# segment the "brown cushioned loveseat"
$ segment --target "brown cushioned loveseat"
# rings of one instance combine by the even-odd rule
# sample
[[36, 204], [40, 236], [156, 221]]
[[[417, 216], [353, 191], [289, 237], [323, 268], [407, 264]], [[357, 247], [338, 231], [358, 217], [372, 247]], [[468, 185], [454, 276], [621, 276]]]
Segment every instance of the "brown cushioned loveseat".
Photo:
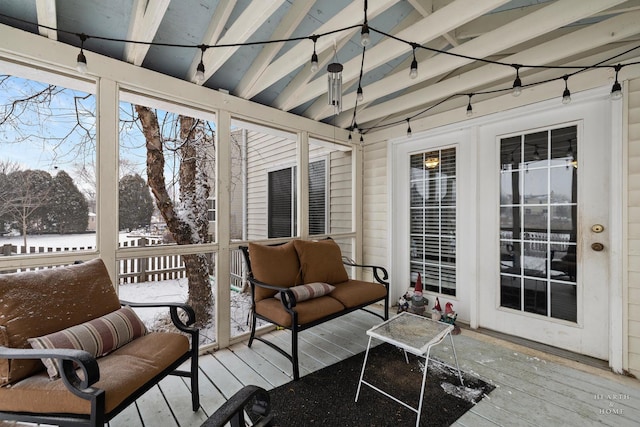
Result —
[[[263, 245], [251, 243], [241, 247], [248, 267], [248, 279], [251, 285], [252, 303], [252, 322], [249, 346], [257, 339], [277, 350], [292, 362], [294, 380], [299, 379], [298, 353], [298, 332], [359, 309], [367, 311], [384, 320], [388, 319], [389, 295], [388, 273], [385, 268], [378, 266], [360, 265], [342, 257], [340, 247], [331, 239], [312, 241], [296, 239], [280, 245]], [[256, 335], [256, 318], [258, 318], [292, 331], [291, 354], [275, 344]], [[350, 279], [344, 265], [354, 267], [371, 269], [376, 282], [372, 282]], [[384, 315], [364, 308], [379, 301], [384, 301]]]
[[[193, 325], [195, 318], [193, 310], [185, 304], [135, 304], [119, 300], [102, 260], [96, 259], [84, 263], [33, 272], [0, 274], [0, 419], [62, 425], [72, 424], [102, 426], [168, 374], [190, 377], [193, 411], [199, 409], [198, 374], [198, 354], [199, 332]], [[191, 337], [175, 332], [149, 332], [129, 307], [156, 307], [167, 306], [175, 326]], [[182, 371], [177, 368], [191, 358], [190, 371]], [[178, 314], [179, 309], [187, 314], [188, 320], [183, 323]]]

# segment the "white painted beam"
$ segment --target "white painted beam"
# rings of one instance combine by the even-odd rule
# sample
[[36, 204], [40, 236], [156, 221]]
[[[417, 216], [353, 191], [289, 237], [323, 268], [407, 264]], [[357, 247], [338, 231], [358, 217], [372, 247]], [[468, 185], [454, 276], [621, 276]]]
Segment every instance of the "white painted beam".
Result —
[[[216, 45], [238, 0], [221, 0], [218, 4], [215, 10], [211, 21], [203, 39], [202, 44], [209, 45]], [[194, 76], [201, 58], [200, 52], [196, 53], [187, 74], [188, 78], [193, 82], [195, 82]]]
[[[289, 50], [275, 61], [265, 70], [255, 87], [255, 93], [259, 93], [273, 84], [300, 66], [309, 61], [312, 53], [312, 41], [306, 43], [301, 42], [296, 46]], [[352, 2], [335, 16], [317, 29], [314, 34], [320, 34], [346, 27], [361, 24], [364, 18], [363, 9], [363, 4], [360, 1]], [[367, 14], [369, 19], [371, 19], [390, 7], [399, 0], [378, 0], [368, 4], [369, 8]], [[333, 49], [335, 39], [343, 37], [343, 35], [335, 36], [327, 36], [319, 38], [316, 44], [316, 52], [319, 54], [328, 49]]]
[[[617, 16], [534, 47], [505, 58], [501, 62], [512, 63], [519, 63], [528, 62], [532, 64], [544, 64], [553, 63], [610, 43], [623, 40], [628, 37], [640, 33], [640, 11], [636, 11]], [[514, 76], [514, 71], [509, 67], [491, 64], [473, 70], [397, 98], [374, 106], [358, 113], [358, 121], [364, 123], [388, 115], [390, 111], [407, 110], [420, 107], [437, 101], [457, 93], [472, 92], [474, 88], [490, 84], [496, 81]], [[522, 84], [528, 84], [525, 77]]]
[[[243, 43], [247, 41], [262, 24], [269, 19], [274, 12], [283, 4], [285, 0], [253, 0], [220, 39], [218, 44], [222, 45]], [[211, 48], [204, 52], [203, 61], [205, 68], [205, 82], [241, 47], [237, 46], [229, 46], [231, 47]], [[193, 74], [189, 73], [190, 79], [195, 80], [195, 69]]]
[[[152, 42], [168, 8], [170, 0], [155, 0], [151, 6], [147, 0], [134, 0], [132, 17], [128, 31], [127, 40], [132, 40], [144, 42]], [[124, 60], [138, 66], [142, 64], [150, 46], [150, 44], [126, 43], [124, 49]]]
[[[57, 16], [55, 0], [36, 0], [37, 23], [52, 28], [57, 28]], [[57, 40], [57, 31], [52, 29], [42, 27], [38, 26], [39, 34], [53, 40]]]
[[[242, 79], [236, 87], [234, 91], [237, 96], [247, 99], [251, 98], [257, 94], [253, 88], [259, 77], [264, 71], [285, 43], [283, 42], [264, 45], [260, 53]], [[315, 2], [315, 0], [298, 0], [292, 3], [290, 8], [279, 24], [276, 30], [272, 35], [273, 40], [288, 39], [302, 21]]]
[[[400, 39], [424, 44], [456, 28], [457, 26], [476, 18], [504, 3], [508, 0], [489, 0], [481, 2], [473, 0], [456, 0], [410, 27], [394, 35]], [[387, 38], [367, 50], [364, 62], [364, 70], [372, 70], [394, 59], [411, 51], [411, 45]], [[326, 91], [326, 82], [322, 79], [316, 79], [308, 84], [302, 94], [296, 101], [296, 106], [316, 98]], [[344, 64], [343, 81], [359, 76], [361, 57], [356, 57]], [[305, 114], [309, 117], [327, 117], [331, 112], [317, 104]], [[343, 96], [343, 105], [354, 105], [350, 98], [348, 104]], [[373, 100], [379, 97], [372, 92], [369, 100]], [[399, 80], [407, 81], [406, 75]], [[401, 86], [395, 90], [402, 90]], [[393, 77], [398, 80], [398, 75]], [[355, 93], [352, 100], [355, 101]], [[398, 81], [394, 86], [398, 86]]]

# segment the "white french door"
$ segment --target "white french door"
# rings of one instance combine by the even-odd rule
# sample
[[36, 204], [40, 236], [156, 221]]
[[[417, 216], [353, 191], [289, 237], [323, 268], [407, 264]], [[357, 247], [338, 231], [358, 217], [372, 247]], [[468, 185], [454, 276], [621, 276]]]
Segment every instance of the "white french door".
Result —
[[609, 203], [611, 162], [611, 115], [609, 101], [601, 98], [575, 105], [540, 110], [480, 127], [478, 159], [482, 166], [478, 167], [479, 184], [478, 211], [483, 227], [478, 227], [478, 325], [602, 359], [609, 359], [609, 248], [610, 208]]

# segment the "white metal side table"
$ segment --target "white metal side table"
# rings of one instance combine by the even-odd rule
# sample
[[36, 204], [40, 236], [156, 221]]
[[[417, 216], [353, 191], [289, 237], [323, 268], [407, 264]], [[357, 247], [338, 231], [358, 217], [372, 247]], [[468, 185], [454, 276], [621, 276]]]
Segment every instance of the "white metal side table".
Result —
[[[437, 321], [421, 316], [407, 312], [403, 312], [368, 330], [369, 340], [355, 399], [357, 403], [362, 383], [408, 408], [417, 414], [416, 427], [418, 427], [420, 422], [430, 351], [432, 347], [441, 343], [448, 335], [450, 338], [456, 366], [461, 384], [464, 385], [458, 362], [452, 335], [453, 325]], [[406, 352], [425, 358], [425, 364], [418, 407], [413, 407], [363, 379], [371, 344], [373, 338], [389, 343], [403, 349], [406, 357]]]

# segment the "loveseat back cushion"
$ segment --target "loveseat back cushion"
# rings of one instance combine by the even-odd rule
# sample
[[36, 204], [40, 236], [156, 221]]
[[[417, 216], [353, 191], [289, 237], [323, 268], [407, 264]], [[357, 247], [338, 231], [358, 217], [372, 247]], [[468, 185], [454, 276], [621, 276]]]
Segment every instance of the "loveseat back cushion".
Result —
[[[30, 348], [28, 338], [43, 336], [102, 316], [120, 308], [120, 303], [105, 266], [101, 259], [95, 259], [84, 263], [44, 270], [6, 274], [0, 274], [0, 327], [4, 327], [8, 346], [14, 348]], [[40, 360], [14, 360], [0, 359], [0, 385], [16, 381], [44, 368]]]
[[[126, 306], [118, 310], [84, 323], [50, 334], [41, 337], [29, 338], [28, 341], [34, 349], [52, 349], [61, 348], [85, 350], [95, 358], [106, 355], [112, 351], [147, 333], [147, 329], [144, 324], [130, 307]], [[58, 364], [54, 359], [44, 358], [43, 361], [52, 380], [60, 377]]]
[[[252, 274], [255, 279], [270, 285], [285, 287], [290, 287], [302, 284], [299, 259], [294, 244], [294, 240], [281, 245], [274, 246], [249, 243], [249, 254], [251, 265]], [[255, 288], [255, 301], [259, 301], [265, 298], [273, 297], [277, 292], [257, 286]]]
[[295, 240], [293, 242], [299, 258], [302, 272], [303, 283], [323, 282], [333, 285], [347, 281], [349, 278], [343, 263], [341, 251], [337, 243], [331, 239], [316, 241]]

